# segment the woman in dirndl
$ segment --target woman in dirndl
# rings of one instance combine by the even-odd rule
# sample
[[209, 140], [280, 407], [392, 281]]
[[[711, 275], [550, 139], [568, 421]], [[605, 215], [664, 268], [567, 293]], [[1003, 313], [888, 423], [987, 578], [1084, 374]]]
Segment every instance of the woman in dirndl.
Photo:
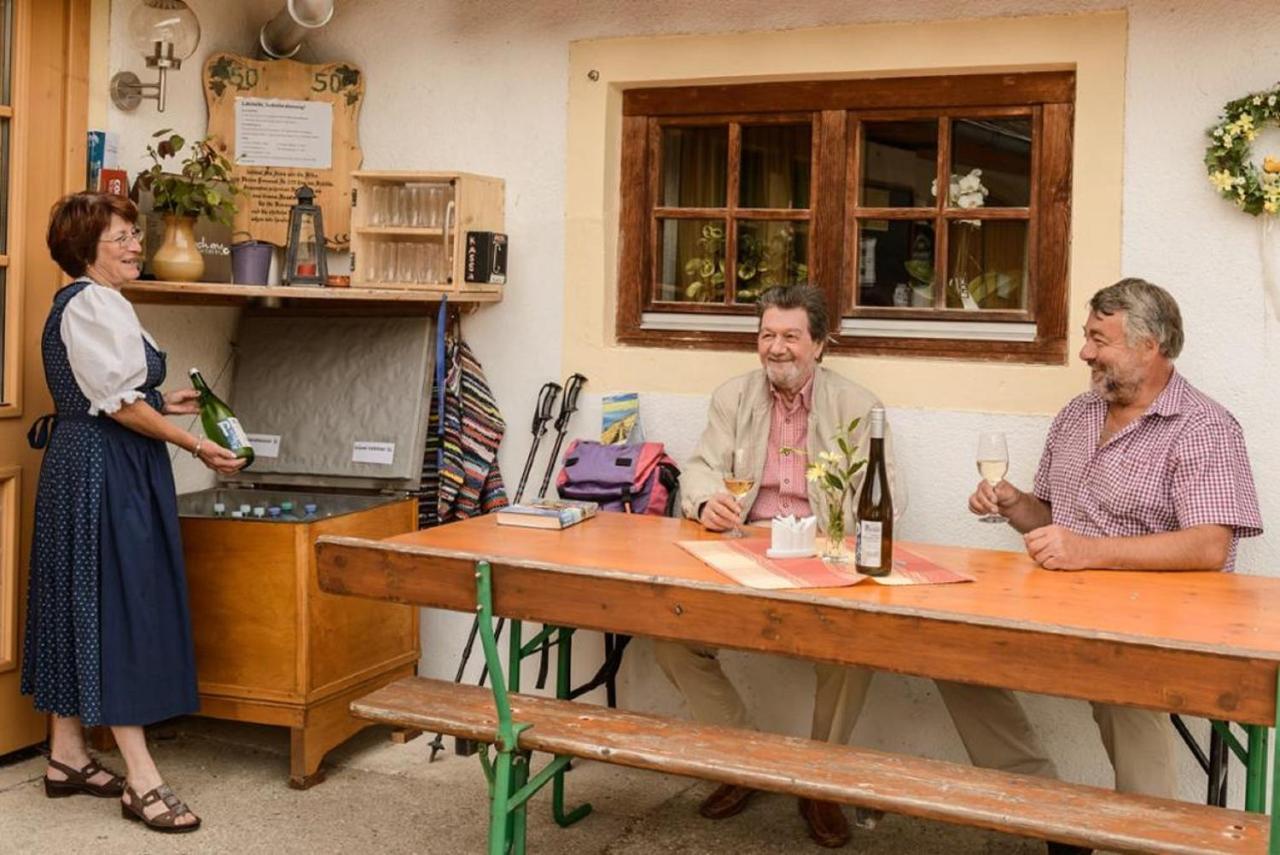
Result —
[[[165, 784], [148, 750], [142, 726], [199, 709], [193, 648], [174, 482], [166, 443], [182, 447], [215, 472], [231, 473], [244, 464], [230, 452], [177, 426], [163, 416], [197, 413], [197, 394], [192, 388], [161, 394], [166, 357], [142, 326], [120, 287], [138, 277], [141, 251], [135, 206], [126, 199], [106, 194], [78, 193], [63, 198], [53, 207], [46, 241], [54, 260], [74, 280], [57, 291], [43, 333], [41, 355], [56, 414], [39, 419], [30, 435], [32, 446], [46, 448], [37, 489], [21, 691], [33, 695], [35, 709], [51, 713], [50, 758], [43, 785], [49, 798], [81, 794], [120, 798], [122, 815], [158, 831], [185, 832], [199, 828], [200, 820]], [[126, 766], [126, 777], [117, 776], [88, 755], [82, 728], [88, 725], [110, 725]]]

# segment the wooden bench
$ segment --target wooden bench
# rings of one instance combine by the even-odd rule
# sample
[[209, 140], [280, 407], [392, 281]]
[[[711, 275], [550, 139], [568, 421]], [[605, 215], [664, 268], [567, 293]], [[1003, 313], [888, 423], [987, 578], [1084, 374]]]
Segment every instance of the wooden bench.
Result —
[[[509, 695], [513, 721], [531, 726], [518, 731], [516, 749], [587, 759], [914, 816], [1117, 851], [1176, 853], [1255, 853], [1267, 851], [1269, 820], [1265, 815], [1140, 796], [1118, 794], [1105, 789], [767, 733], [703, 725], [688, 721], [527, 695]], [[404, 678], [351, 704], [352, 715], [382, 723], [421, 730], [434, 730], [484, 743], [494, 743], [499, 725], [493, 694], [487, 689], [422, 678]]]

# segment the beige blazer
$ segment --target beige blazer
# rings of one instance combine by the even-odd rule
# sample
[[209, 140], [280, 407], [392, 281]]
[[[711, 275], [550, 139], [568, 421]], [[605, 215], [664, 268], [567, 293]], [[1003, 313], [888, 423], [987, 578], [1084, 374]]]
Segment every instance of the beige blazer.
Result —
[[[715, 494], [725, 492], [722, 482], [725, 468], [731, 465], [735, 449], [743, 449], [738, 476], [752, 478], [756, 485], [741, 501], [748, 509], [756, 501], [765, 464], [773, 398], [765, 372], [762, 368], [728, 380], [713, 392], [708, 414], [708, 422], [695, 453], [683, 468], [680, 487], [682, 514], [691, 519], [697, 520], [700, 506]], [[819, 365], [815, 372], [806, 448], [807, 460], [816, 460], [818, 454], [825, 451], [839, 452], [834, 438], [854, 418], [862, 418], [855, 435], [860, 457], [865, 459], [869, 453], [870, 438], [867, 414], [879, 401], [870, 391]], [[897, 499], [896, 476], [890, 431], [886, 423], [885, 446], [892, 495]], [[810, 507], [815, 514], [821, 514], [823, 506], [815, 486], [809, 482], [807, 486]], [[847, 530], [851, 531], [858, 492], [855, 488], [845, 510]], [[865, 467], [857, 476], [859, 490]]]

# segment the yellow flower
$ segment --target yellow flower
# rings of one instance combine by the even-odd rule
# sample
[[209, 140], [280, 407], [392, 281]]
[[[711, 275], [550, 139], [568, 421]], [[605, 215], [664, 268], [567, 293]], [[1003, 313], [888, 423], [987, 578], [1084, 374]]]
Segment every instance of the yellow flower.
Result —
[[1276, 158], [1271, 156], [1266, 156], [1264, 159], [1263, 168], [1266, 173], [1280, 173], [1280, 158]]
[[1235, 182], [1234, 176], [1227, 170], [1223, 169], [1211, 174], [1210, 179], [1216, 189], [1222, 192], [1228, 191], [1234, 186]]
[[1280, 203], [1273, 199], [1264, 202], [1263, 207], [1264, 211], [1269, 214], [1275, 214], [1280, 208]]
[[814, 463], [809, 466], [806, 472], [806, 479], [811, 482], [819, 481], [823, 478], [824, 472], [824, 468], [821, 464]]

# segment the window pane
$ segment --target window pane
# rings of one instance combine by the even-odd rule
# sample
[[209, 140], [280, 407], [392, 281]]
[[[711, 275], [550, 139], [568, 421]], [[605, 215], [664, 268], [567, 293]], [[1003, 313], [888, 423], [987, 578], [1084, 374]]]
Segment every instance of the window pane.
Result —
[[757, 221], [738, 221], [736, 277], [735, 303], [754, 303], [763, 291], [776, 285], [808, 283], [809, 223], [803, 222]]
[[935, 230], [933, 220], [865, 220], [858, 223], [859, 266], [858, 271], [858, 306], [933, 307]]
[[930, 189], [937, 175], [938, 129], [937, 120], [916, 121], [867, 121], [862, 123], [862, 154], [860, 204], [864, 206], [887, 207], [931, 207], [936, 204]]
[[0, 118], [0, 254], [8, 254], [8, 223], [10, 159], [10, 119]]
[[661, 272], [658, 299], [662, 300], [692, 302], [721, 302], [724, 297], [725, 275], [725, 222], [721, 220], [697, 219], [664, 219], [660, 221], [658, 254]]
[[0, 268], [0, 402], [7, 402], [6, 391], [4, 387], [4, 364], [6, 355], [5, 324], [4, 319], [8, 308], [7, 275], [7, 268]]
[[728, 125], [704, 127], [664, 127], [662, 139], [662, 186], [660, 194], [663, 207], [726, 207], [726, 189], [728, 169]]
[[13, 41], [13, 0], [0, 0], [0, 104], [11, 105], [12, 71]]
[[1023, 309], [1026, 305], [1028, 270], [1027, 263], [1028, 223], [1024, 220], [977, 220], [971, 221], [952, 221], [949, 225], [949, 253], [946, 303], [948, 308], [987, 309]]
[[743, 126], [741, 130], [740, 206], [749, 208], [804, 209], [809, 208], [812, 128], [810, 124]]
[[[984, 207], [1028, 207], [1030, 198], [1031, 122], [1029, 118], [1006, 118], [1002, 119], [957, 119], [952, 124], [952, 163], [953, 182], [977, 169], [981, 171], [977, 177], [986, 193], [969, 194], [968, 198], [976, 201], [980, 195]], [[953, 192], [952, 205], [958, 203]]]

